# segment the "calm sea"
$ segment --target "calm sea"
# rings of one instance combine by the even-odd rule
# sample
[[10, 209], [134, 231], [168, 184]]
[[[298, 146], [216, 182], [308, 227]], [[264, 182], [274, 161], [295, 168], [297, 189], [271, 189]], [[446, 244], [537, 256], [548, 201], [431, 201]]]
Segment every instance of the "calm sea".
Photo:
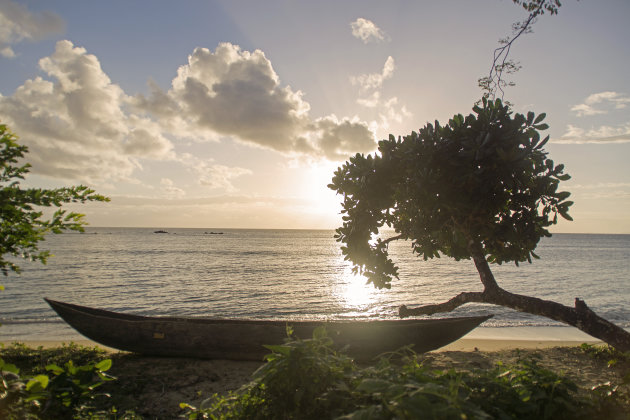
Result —
[[[363, 279], [352, 275], [350, 265], [343, 260], [332, 230], [315, 230], [166, 229], [167, 233], [154, 233], [155, 229], [133, 228], [88, 228], [85, 234], [50, 235], [41, 247], [55, 253], [47, 265], [22, 262], [23, 274], [0, 278], [6, 289], [0, 295], [0, 341], [72, 340], [82, 338], [65, 325], [45, 303], [43, 297], [118, 311], [149, 315], [176, 315], [233, 318], [298, 319], [395, 318], [400, 305], [414, 306], [444, 301], [462, 291], [481, 291], [481, 284], [472, 261], [456, 262], [446, 257], [425, 261], [411, 254], [410, 243], [401, 241], [390, 244], [390, 251], [400, 266], [400, 280], [393, 281], [391, 290], [376, 290]], [[507, 290], [573, 305], [575, 297], [581, 297], [600, 315], [626, 328], [630, 327], [630, 235], [597, 235], [558, 234], [542, 240], [536, 252], [542, 257], [532, 264], [492, 266], [497, 280]], [[550, 320], [490, 305], [469, 304], [446, 316], [494, 313], [495, 317], [485, 323], [484, 327], [549, 327], [559, 325]]]

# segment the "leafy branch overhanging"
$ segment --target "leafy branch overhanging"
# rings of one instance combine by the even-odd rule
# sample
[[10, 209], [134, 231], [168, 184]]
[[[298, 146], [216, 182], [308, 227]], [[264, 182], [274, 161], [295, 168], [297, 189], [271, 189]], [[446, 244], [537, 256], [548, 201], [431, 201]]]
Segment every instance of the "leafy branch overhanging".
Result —
[[[378, 288], [390, 288], [392, 278], [398, 278], [398, 268], [388, 255], [388, 244], [394, 240], [410, 240], [414, 253], [426, 259], [447, 255], [457, 260], [472, 259], [485, 289], [481, 292], [465, 292], [444, 303], [410, 309], [404, 306], [400, 310], [400, 316], [422, 315], [448, 311], [470, 302], [495, 304], [546, 317], [574, 326], [622, 351], [630, 351], [630, 333], [598, 316], [579, 298], [573, 308], [554, 302], [508, 292], [498, 285], [488, 263], [523, 262], [538, 258], [534, 251], [541, 238], [551, 236], [548, 227], [557, 223], [559, 216], [571, 221], [568, 211], [573, 202], [568, 200], [569, 192], [559, 190], [560, 182], [570, 179], [562, 164], [555, 165], [543, 148], [550, 137], [541, 138], [540, 133], [549, 127], [543, 122], [545, 114], [512, 114], [510, 108], [499, 100], [489, 101], [484, 97], [468, 116], [456, 115], [444, 127], [437, 121], [407, 136], [379, 141], [377, 154], [369, 155], [357, 154], [336, 171], [329, 187], [343, 196], [343, 225], [335, 231], [345, 259], [353, 262], [353, 272], [363, 275]], [[378, 238], [383, 227], [394, 229], [395, 235], [386, 239]]]

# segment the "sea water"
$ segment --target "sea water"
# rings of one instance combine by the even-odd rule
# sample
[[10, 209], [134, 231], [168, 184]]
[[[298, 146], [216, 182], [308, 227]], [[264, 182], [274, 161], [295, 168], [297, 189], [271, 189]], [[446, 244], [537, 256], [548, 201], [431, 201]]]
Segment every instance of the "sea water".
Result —
[[[390, 244], [390, 253], [400, 268], [400, 278], [393, 281], [391, 289], [377, 290], [360, 276], [353, 275], [351, 265], [344, 260], [333, 230], [163, 229], [168, 233], [155, 233], [156, 229], [136, 228], [88, 228], [84, 234], [70, 233], [48, 236], [40, 248], [51, 250], [54, 255], [46, 265], [20, 260], [22, 275], [11, 274], [0, 281], [6, 288], [0, 295], [0, 342], [81, 339], [79, 335], [64, 324], [44, 301], [44, 297], [83, 305], [136, 314], [154, 315], [273, 319], [396, 319], [399, 305], [415, 306], [442, 302], [463, 291], [482, 291], [482, 286], [472, 261], [455, 261], [446, 257], [426, 261], [412, 254], [410, 242], [397, 241]], [[541, 258], [532, 263], [493, 265], [492, 269], [499, 284], [508, 291], [534, 296], [572, 306], [576, 297], [582, 298], [600, 315], [625, 328], [630, 328], [630, 235], [555, 234], [552, 238], [543, 238], [536, 251]], [[520, 337], [527, 327], [554, 327], [561, 324], [547, 319], [491, 305], [468, 304], [450, 313], [433, 316], [462, 316], [494, 313], [495, 317], [484, 323], [485, 327], [500, 327]]]

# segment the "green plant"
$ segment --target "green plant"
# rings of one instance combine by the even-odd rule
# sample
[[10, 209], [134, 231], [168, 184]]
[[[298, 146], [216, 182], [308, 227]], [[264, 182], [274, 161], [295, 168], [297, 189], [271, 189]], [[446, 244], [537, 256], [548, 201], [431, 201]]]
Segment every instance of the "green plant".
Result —
[[[181, 407], [188, 409], [188, 419], [246, 418], [251, 419], [286, 418], [318, 419], [334, 409], [332, 402], [337, 400], [338, 393], [348, 388], [344, 381], [351, 377], [355, 366], [350, 358], [333, 350], [331, 338], [327, 336], [325, 329], [319, 328], [314, 331], [312, 339], [288, 339], [285, 344], [265, 346], [273, 352], [266, 356], [267, 363], [253, 374], [253, 381], [240, 393], [233, 393], [226, 397], [214, 396], [203, 403], [198, 409], [185, 403]], [[293, 335], [289, 327], [288, 334]]]
[[[17, 138], [4, 124], [0, 124], [0, 270], [6, 276], [9, 271], [20, 272], [20, 266], [4, 258], [8, 255], [45, 263], [50, 255], [50, 251], [40, 251], [37, 244], [44, 239], [47, 233], [61, 233], [64, 229], [83, 231], [84, 220], [82, 214], [61, 209], [63, 205], [69, 203], [84, 203], [88, 201], [110, 201], [107, 197], [97, 194], [86, 186], [75, 186], [67, 188], [46, 189], [34, 188], [22, 189], [19, 184], [30, 170], [30, 164], [18, 165], [18, 161], [22, 159], [28, 151], [27, 146], [17, 144]], [[46, 219], [41, 209], [47, 207], [57, 207], [50, 219]]]
[[624, 418], [625, 407], [613, 394], [618, 391], [611, 385], [592, 390], [582, 390], [572, 381], [543, 367], [534, 358], [524, 358], [511, 365], [498, 364], [494, 369], [468, 371], [434, 370], [424, 364], [422, 357], [406, 350], [402, 353], [402, 358], [382, 358], [368, 366], [358, 366], [346, 357], [333, 351], [328, 337], [319, 332], [312, 340], [291, 340], [281, 346], [270, 346], [273, 352], [268, 358], [267, 364], [257, 371], [251, 384], [227, 396], [213, 396], [198, 407], [181, 404], [186, 410], [189, 420], [204, 419], [256, 419], [271, 418], [294, 419], [417, 419], [586, 419], [607, 417]]
[[36, 418], [35, 413], [39, 410], [39, 405], [38, 401], [29, 398], [30, 393], [26, 388], [25, 380], [20, 375], [20, 371], [15, 365], [7, 363], [0, 357], [0, 418], [12, 419], [29, 418]]
[[[2, 370], [2, 382], [0, 386], [0, 418], [18, 419], [25, 418], [54, 419], [74, 416], [78, 418], [106, 418], [101, 416], [107, 414], [107, 418], [114, 418], [115, 411], [106, 412], [95, 410], [93, 404], [97, 398], [108, 396], [97, 392], [97, 388], [106, 382], [115, 379], [106, 373], [110, 368], [112, 363], [111, 359], [97, 360], [105, 353], [101, 349], [80, 346], [72, 343], [55, 349], [33, 349], [21, 344], [16, 343], [2, 350], [2, 355], [16, 364], [6, 362], [0, 358], [0, 366]], [[83, 364], [77, 365], [72, 361], [73, 356]], [[24, 367], [23, 371], [17, 368], [16, 363]]]

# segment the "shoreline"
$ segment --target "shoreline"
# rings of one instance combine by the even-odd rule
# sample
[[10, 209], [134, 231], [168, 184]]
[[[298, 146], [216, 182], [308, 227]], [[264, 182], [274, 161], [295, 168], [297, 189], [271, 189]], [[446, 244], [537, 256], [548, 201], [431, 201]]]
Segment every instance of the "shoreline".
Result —
[[[537, 327], [529, 326], [507, 327], [482, 327], [477, 328], [458, 340], [434, 351], [494, 351], [521, 348], [528, 349], [559, 347], [575, 347], [583, 343], [594, 344], [603, 344], [603, 342], [575, 328], [567, 326], [557, 326]], [[18, 325], [3, 325], [0, 329], [0, 344], [9, 345], [16, 342], [25, 344], [34, 348], [41, 346], [45, 348], [58, 347], [64, 343], [68, 344], [72, 342], [87, 346], [98, 346], [112, 352], [118, 351], [95, 342], [79, 334], [68, 326], [64, 326], [62, 333], [57, 335], [47, 334], [43, 331], [39, 331], [35, 334], [29, 336], [20, 333]]]
[[[583, 343], [587, 343], [593, 345], [600, 345], [605, 343], [590, 337], [590, 340], [566, 340], [534, 339], [508, 339], [486, 338], [467, 338], [466, 337], [430, 352], [456, 351], [469, 352], [479, 351], [490, 352], [515, 349], [545, 349], [557, 347], [575, 347], [579, 346]], [[105, 346], [94, 341], [85, 338], [76, 340], [30, 340], [18, 341], [0, 341], [0, 345], [8, 346], [15, 342], [22, 343], [32, 348], [53, 348], [72, 343], [90, 347], [97, 346], [111, 353], [119, 352], [119, 350]]]

